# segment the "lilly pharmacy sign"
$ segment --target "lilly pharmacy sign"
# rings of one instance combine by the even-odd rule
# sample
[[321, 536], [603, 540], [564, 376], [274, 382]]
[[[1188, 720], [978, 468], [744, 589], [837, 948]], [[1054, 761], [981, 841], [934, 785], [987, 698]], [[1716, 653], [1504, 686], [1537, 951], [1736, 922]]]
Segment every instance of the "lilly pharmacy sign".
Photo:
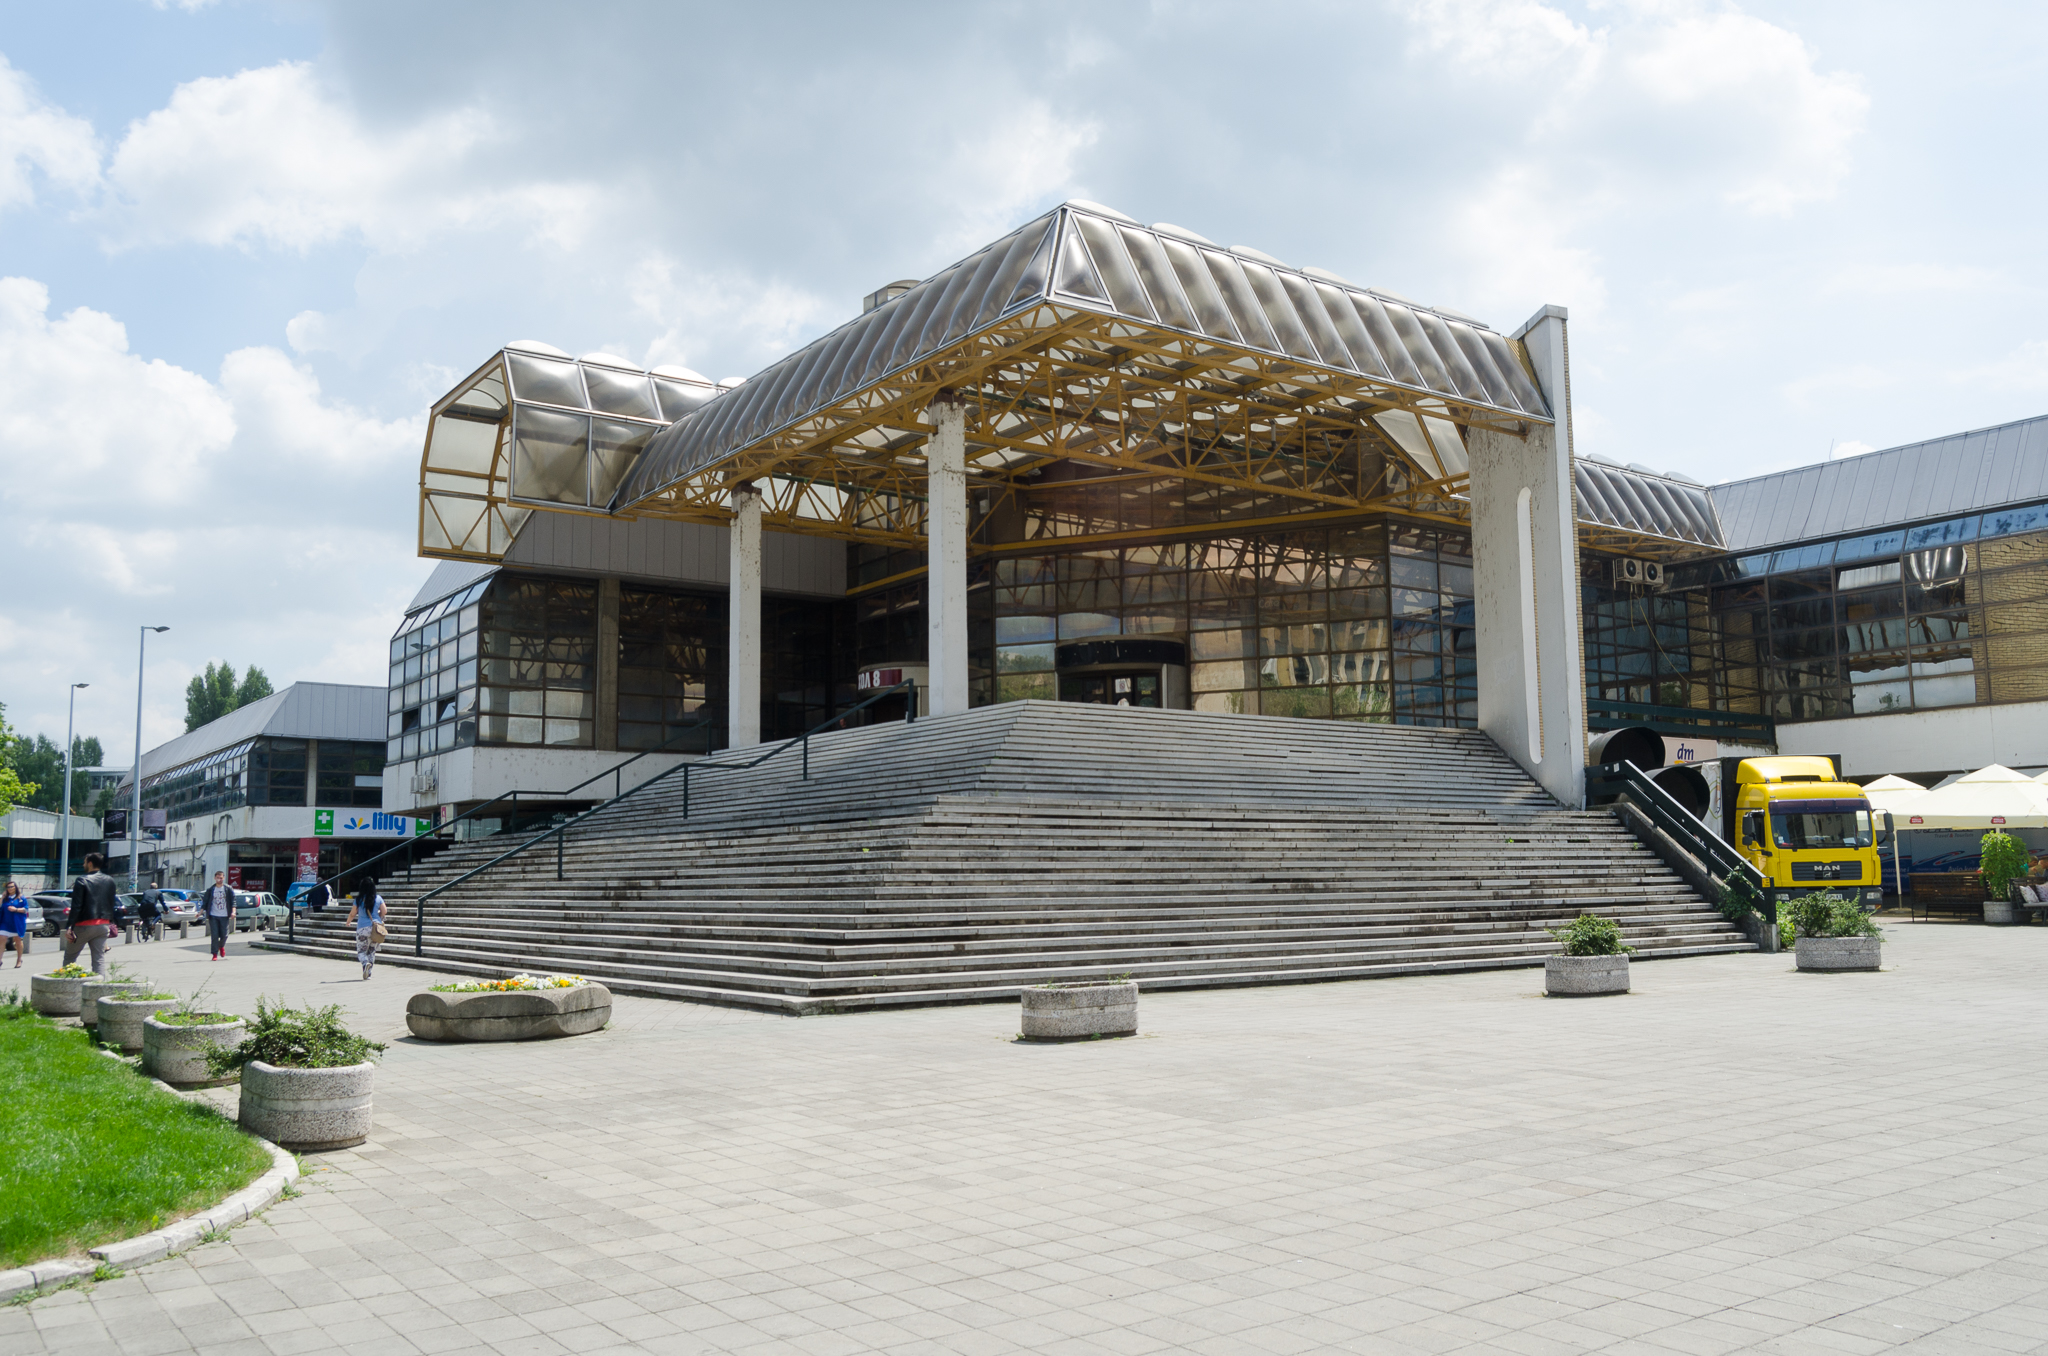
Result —
[[403, 838], [429, 833], [433, 820], [376, 811], [352, 811], [321, 809], [314, 812], [314, 833], [316, 837]]

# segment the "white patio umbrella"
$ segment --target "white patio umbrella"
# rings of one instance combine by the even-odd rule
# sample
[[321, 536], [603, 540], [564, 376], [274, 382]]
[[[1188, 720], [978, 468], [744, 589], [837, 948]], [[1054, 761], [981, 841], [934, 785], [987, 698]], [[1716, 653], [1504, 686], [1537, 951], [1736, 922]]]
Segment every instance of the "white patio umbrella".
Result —
[[1996, 764], [1966, 775], [1938, 789], [1886, 803], [1901, 830], [1940, 829], [2048, 828], [2048, 784]]

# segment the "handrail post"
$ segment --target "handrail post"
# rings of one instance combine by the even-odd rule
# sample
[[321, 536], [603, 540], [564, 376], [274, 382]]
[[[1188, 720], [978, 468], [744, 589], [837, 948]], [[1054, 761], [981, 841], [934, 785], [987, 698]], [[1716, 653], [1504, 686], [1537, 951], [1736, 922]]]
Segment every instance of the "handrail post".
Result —
[[557, 840], [557, 881], [565, 880], [564, 869], [564, 851], [566, 835], [566, 827], [557, 830], [555, 835]]
[[906, 706], [904, 723], [912, 723], [916, 720], [917, 708], [917, 688], [914, 678], [905, 679], [906, 699]]
[[683, 785], [682, 818], [687, 820], [690, 812], [690, 780], [691, 764], [685, 764], [683, 771]]
[[415, 954], [416, 958], [423, 956], [423, 928], [425, 905], [425, 896], [416, 896], [415, 905]]
[[802, 759], [802, 779], [808, 781], [808, 751], [809, 735], [808, 730], [803, 736]]

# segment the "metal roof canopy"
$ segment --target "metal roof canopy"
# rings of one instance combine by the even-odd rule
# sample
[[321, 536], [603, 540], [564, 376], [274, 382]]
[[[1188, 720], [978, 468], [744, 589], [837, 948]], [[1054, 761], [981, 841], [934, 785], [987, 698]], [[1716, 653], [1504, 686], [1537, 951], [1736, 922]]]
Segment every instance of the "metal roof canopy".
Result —
[[[1476, 425], [1518, 433], [1553, 419], [1517, 343], [1471, 320], [1161, 225], [1146, 227], [1105, 207], [1068, 202], [787, 357], [743, 384], [716, 392], [636, 448], [611, 427], [627, 410], [571, 428], [529, 375], [516, 350], [500, 355], [437, 405], [422, 476], [422, 554], [497, 560], [531, 508], [727, 523], [731, 487], [751, 482], [764, 494], [764, 525], [776, 530], [921, 547], [924, 532], [926, 408], [943, 392], [967, 404], [967, 468], [985, 517], [1009, 494], [1066, 476], [1179, 481], [1206, 504], [1195, 527], [1212, 532], [1256, 520], [1394, 510], [1463, 522], [1466, 460], [1459, 428]], [[464, 484], [453, 484], [433, 445], [461, 419], [476, 423]]]

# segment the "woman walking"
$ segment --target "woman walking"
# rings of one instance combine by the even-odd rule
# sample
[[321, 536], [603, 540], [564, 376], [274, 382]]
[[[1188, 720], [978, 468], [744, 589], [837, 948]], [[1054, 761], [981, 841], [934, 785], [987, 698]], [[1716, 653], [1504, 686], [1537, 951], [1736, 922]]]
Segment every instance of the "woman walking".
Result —
[[360, 884], [356, 902], [349, 915], [349, 921], [355, 925], [358, 957], [365, 981], [371, 978], [377, 949], [386, 936], [384, 923], [386, 903], [377, 893], [374, 879], [364, 878]]
[[20, 968], [29, 950], [28, 920], [28, 902], [15, 881], [9, 880], [0, 899], [0, 957], [4, 957], [7, 948], [16, 952], [15, 968]]

